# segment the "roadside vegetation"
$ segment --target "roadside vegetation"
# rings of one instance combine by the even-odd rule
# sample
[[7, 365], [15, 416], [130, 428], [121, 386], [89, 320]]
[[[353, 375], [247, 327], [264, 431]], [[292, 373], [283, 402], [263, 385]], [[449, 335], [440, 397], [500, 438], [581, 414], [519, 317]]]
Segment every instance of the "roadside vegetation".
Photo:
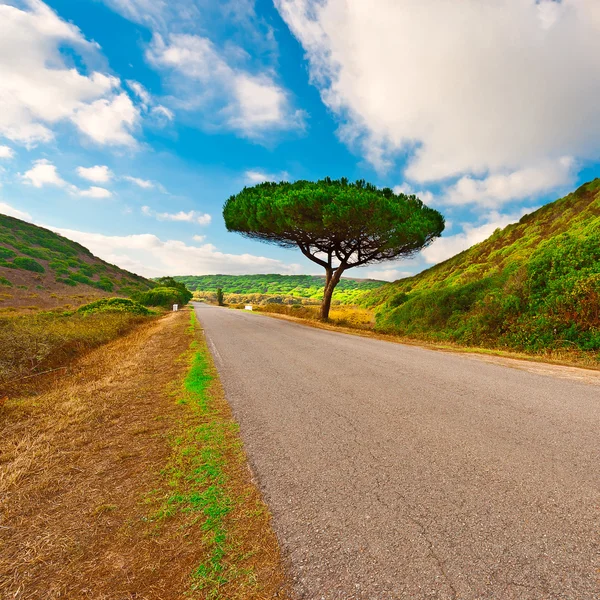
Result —
[[123, 335], [156, 314], [137, 303], [126, 299], [115, 298], [101, 300], [82, 306], [74, 312], [40, 312], [32, 314], [0, 317], [0, 394], [8, 394], [27, 387], [31, 379], [42, 374], [47, 374], [65, 370], [72, 361], [90, 350], [115, 339]]
[[447, 341], [463, 345], [512, 350], [538, 354], [564, 352], [591, 355], [600, 361], [600, 178], [524, 217], [519, 222], [497, 231], [487, 240], [452, 258], [416, 276], [389, 284], [362, 298], [361, 304], [376, 311], [376, 330], [431, 341]]
[[133, 293], [135, 300], [128, 298], [101, 298], [80, 306], [73, 310], [37, 311], [6, 313], [0, 317], [0, 394], [11, 392], [20, 386], [27, 386], [30, 379], [42, 375], [63, 374], [71, 362], [88, 351], [127, 333], [136, 326], [159, 314], [163, 310], [170, 310], [174, 304], [184, 307], [193, 296], [182, 283], [165, 276], [158, 282], [158, 286], [144, 292]]
[[159, 307], [169, 309], [176, 304], [181, 307], [187, 304], [192, 298], [192, 293], [189, 291], [184, 282], [178, 281], [171, 277], [163, 277], [156, 280], [157, 287], [146, 291], [133, 294], [133, 298], [141, 304], [148, 306]]

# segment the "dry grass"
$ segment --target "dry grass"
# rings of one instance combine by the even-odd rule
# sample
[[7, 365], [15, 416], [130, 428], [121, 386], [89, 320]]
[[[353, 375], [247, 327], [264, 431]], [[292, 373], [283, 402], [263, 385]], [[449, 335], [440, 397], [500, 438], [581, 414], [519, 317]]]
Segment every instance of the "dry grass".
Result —
[[[167, 493], [163, 471], [173, 453], [170, 441], [185, 421], [186, 407], [176, 402], [171, 392], [183, 381], [189, 362], [177, 358], [187, 355], [191, 335], [184, 310], [139, 327], [126, 336], [92, 351], [78, 362], [77, 371], [36, 396], [4, 399], [0, 408], [0, 598], [19, 600], [45, 600], [91, 598], [97, 600], [155, 599], [167, 600], [188, 597], [192, 573], [202, 559], [205, 540], [196, 516], [182, 514], [157, 524], [151, 520], [153, 496], [158, 500]], [[281, 575], [277, 546], [268, 524], [268, 512], [255, 516], [249, 508], [242, 509], [233, 531], [264, 550], [254, 572], [266, 579]], [[248, 506], [262, 506], [244, 465], [233, 466], [242, 496], [253, 498]]]
[[0, 393], [14, 393], [34, 374], [62, 367], [85, 352], [123, 335], [145, 320], [143, 317], [125, 313], [115, 313], [79, 314], [65, 315], [61, 313], [37, 313], [37, 314], [0, 317]]
[[[331, 307], [329, 318], [329, 324], [334, 326], [345, 327], [364, 330], [372, 330], [375, 324], [375, 318], [372, 310], [346, 305], [335, 305]], [[320, 306], [291, 305], [275, 304], [271, 303], [254, 307], [255, 311], [284, 315], [305, 320], [319, 322], [319, 316]]]

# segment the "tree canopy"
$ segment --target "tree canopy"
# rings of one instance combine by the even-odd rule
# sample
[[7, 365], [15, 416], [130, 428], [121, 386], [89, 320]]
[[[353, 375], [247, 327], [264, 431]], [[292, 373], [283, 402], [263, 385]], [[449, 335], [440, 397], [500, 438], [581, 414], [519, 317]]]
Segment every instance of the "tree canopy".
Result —
[[351, 183], [347, 179], [333, 180], [328, 178], [315, 182], [305, 181], [273, 183], [268, 182], [244, 189], [227, 200], [223, 212], [227, 230], [238, 232], [247, 237], [289, 248], [297, 246], [306, 257], [326, 269], [326, 281], [322, 317], [327, 318], [333, 289], [346, 269], [412, 255], [418, 252], [441, 234], [444, 228], [444, 218], [439, 212], [426, 206], [415, 195], [396, 194], [389, 188], [380, 189], [362, 180]]

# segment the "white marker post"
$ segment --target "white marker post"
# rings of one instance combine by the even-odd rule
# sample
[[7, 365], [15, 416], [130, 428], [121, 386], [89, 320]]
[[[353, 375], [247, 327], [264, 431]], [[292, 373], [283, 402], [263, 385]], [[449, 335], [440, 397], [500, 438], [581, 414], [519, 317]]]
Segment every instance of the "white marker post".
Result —
[[252, 305], [245, 305], [245, 310], [247, 310], [252, 311], [253, 309]]
[[178, 304], [174, 304], [173, 306], [173, 310], [174, 312], [178, 311]]

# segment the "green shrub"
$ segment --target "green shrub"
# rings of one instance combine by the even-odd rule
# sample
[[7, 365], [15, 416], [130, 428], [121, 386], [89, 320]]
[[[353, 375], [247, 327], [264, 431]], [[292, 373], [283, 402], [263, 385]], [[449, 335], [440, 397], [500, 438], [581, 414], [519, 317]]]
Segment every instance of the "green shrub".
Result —
[[93, 282], [92, 285], [98, 289], [100, 289], [104, 291], [112, 292], [114, 289], [114, 284], [109, 278], [105, 277], [100, 277], [100, 280], [97, 282]]
[[68, 277], [71, 280], [75, 282], [85, 284], [91, 286], [93, 286], [93, 281], [88, 277], [79, 273], [70, 273]]
[[2, 247], [0, 247], [0, 258], [4, 259], [11, 258], [15, 257], [17, 253], [14, 251], [8, 248]]
[[173, 288], [179, 290], [181, 294], [182, 298], [181, 304], [187, 304], [192, 298], [192, 294], [184, 282], [177, 281], [172, 277], [162, 277], [157, 280], [158, 284], [158, 287]]
[[145, 306], [160, 307], [169, 309], [175, 304], [182, 306], [186, 304], [188, 301], [187, 295], [183, 293], [180, 289], [167, 287], [158, 287], [141, 293], [134, 294], [133, 297], [136, 301]]
[[79, 272], [83, 275], [88, 277], [91, 278], [94, 276], [94, 272], [90, 266], [86, 264], [79, 267]]
[[98, 313], [120, 312], [134, 314], [132, 315], [147, 316], [154, 313], [137, 302], [130, 299], [120, 298], [105, 298], [79, 307], [76, 312], [85, 314]]
[[12, 283], [6, 278], [4, 277], [0, 277], [0, 285], [5, 286], [12, 287]]
[[26, 270], [34, 272], [43, 273], [45, 272], [45, 268], [35, 260], [31, 258], [25, 257], [15, 257], [12, 264], [17, 268]]

